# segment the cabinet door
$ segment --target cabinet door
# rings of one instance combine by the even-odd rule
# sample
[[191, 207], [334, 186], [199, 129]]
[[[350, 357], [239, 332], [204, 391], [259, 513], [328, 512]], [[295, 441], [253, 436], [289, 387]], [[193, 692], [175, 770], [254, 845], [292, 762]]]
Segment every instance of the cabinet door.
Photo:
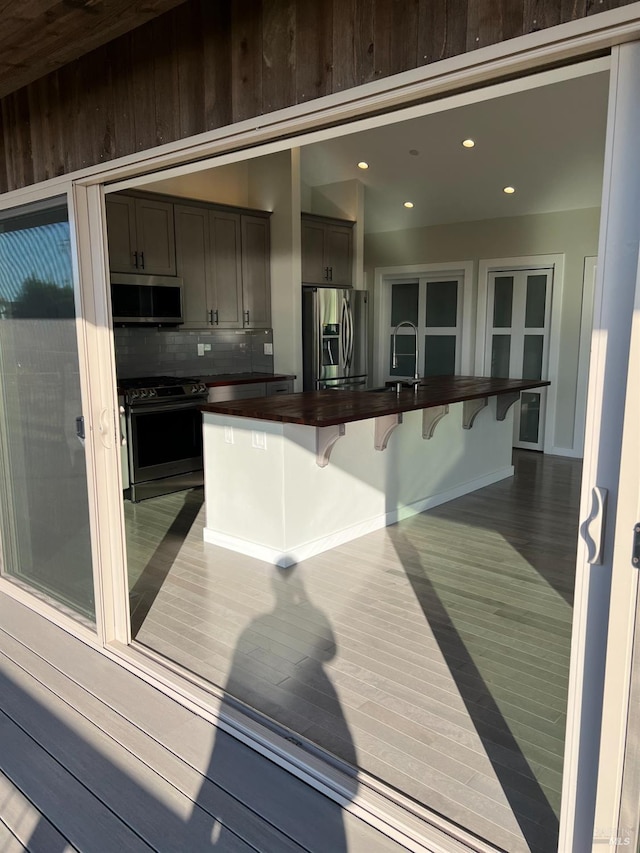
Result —
[[210, 275], [208, 260], [210, 256], [209, 229], [209, 215], [207, 209], [179, 205], [175, 205], [176, 262], [177, 272], [184, 280], [183, 304], [184, 328], [202, 328], [210, 324], [212, 318], [209, 313], [210, 307], [207, 302], [207, 294]]
[[243, 399], [247, 399], [255, 397], [261, 397], [266, 395], [265, 383], [244, 383], [210, 387], [208, 394], [208, 403], [215, 403]]
[[269, 327], [271, 322], [270, 265], [270, 224], [267, 218], [242, 214], [241, 218], [242, 240], [242, 281], [243, 303], [243, 324], [245, 328], [256, 328]]
[[338, 285], [352, 285], [352, 227], [329, 223], [326, 227], [325, 242], [325, 265], [328, 270], [328, 279], [331, 284]]
[[209, 227], [211, 250], [211, 274], [207, 308], [213, 312], [213, 326], [219, 328], [239, 328], [243, 327], [242, 304], [242, 289], [241, 240], [240, 215], [221, 211], [211, 211], [209, 215]]
[[326, 265], [324, 260], [325, 252], [325, 227], [324, 223], [303, 219], [301, 225], [302, 279], [303, 283], [314, 284], [322, 284], [328, 281]]
[[114, 194], [106, 198], [107, 233], [108, 239], [109, 263], [110, 270], [116, 272], [126, 272], [137, 271], [136, 264], [136, 242], [135, 199]]
[[137, 249], [139, 254], [137, 271], [150, 274], [176, 275], [175, 238], [173, 212], [173, 204], [159, 201], [144, 199], [135, 199], [136, 209]]

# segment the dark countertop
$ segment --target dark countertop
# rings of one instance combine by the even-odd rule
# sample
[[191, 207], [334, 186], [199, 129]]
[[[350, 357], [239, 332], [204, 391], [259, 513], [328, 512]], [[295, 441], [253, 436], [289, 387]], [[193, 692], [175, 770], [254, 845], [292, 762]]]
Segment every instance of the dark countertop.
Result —
[[209, 387], [245, 384], [263, 382], [281, 381], [295, 379], [295, 375], [283, 374], [251, 373], [233, 373], [231, 374], [218, 374], [203, 376], [200, 377], [201, 381]]
[[363, 392], [325, 390], [217, 403], [203, 405], [202, 411], [239, 417], [323, 427], [457, 402], [530, 389], [549, 385], [549, 381], [533, 380], [501, 379], [464, 376], [442, 376], [421, 380], [417, 393], [410, 389], [403, 390], [397, 395], [395, 391]]

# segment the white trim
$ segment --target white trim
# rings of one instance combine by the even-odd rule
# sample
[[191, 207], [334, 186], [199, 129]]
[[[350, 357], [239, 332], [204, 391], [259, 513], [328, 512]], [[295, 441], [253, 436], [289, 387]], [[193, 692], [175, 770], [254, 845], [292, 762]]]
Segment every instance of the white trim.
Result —
[[628, 371], [630, 339], [640, 242], [640, 172], [637, 167], [637, 140], [640, 133], [640, 105], [637, 88], [640, 77], [640, 42], [613, 49], [603, 180], [603, 196], [596, 277], [580, 520], [590, 517], [592, 487], [609, 489], [608, 522], [605, 528], [602, 565], [592, 566], [587, 562], [587, 548], [582, 536], [578, 542], [573, 627], [572, 631], [559, 846], [562, 853], [580, 853], [592, 849], [599, 741], [602, 731], [603, 682], [608, 626], [610, 621], [611, 579], [618, 498], [623, 423], [627, 392], [625, 380]]
[[444, 491], [348, 527], [330, 535], [289, 549], [285, 552], [258, 544], [205, 527], [203, 533], [204, 541], [281, 567], [288, 567], [295, 564], [379, 529], [391, 525], [459, 497], [512, 476], [514, 472], [513, 466], [507, 466]]
[[579, 340], [578, 371], [577, 375], [573, 446], [578, 457], [582, 457], [584, 452], [584, 444], [590, 352], [591, 338], [593, 327], [593, 306], [597, 257], [584, 257], [583, 285], [581, 307], [581, 318]]
[[374, 347], [377, 343], [374, 358], [373, 370], [376, 384], [382, 383], [387, 372], [386, 349], [381, 343], [386, 340], [390, 324], [388, 301], [385, 297], [385, 288], [393, 281], [397, 281], [403, 278], [412, 279], [426, 276], [432, 278], [441, 274], [462, 276], [461, 337], [461, 374], [472, 374], [472, 359], [474, 327], [473, 296], [473, 261], [454, 261], [439, 263], [426, 263], [374, 268], [374, 315], [377, 319], [375, 324]]
[[549, 339], [548, 377], [552, 381], [547, 390], [546, 410], [544, 430], [544, 452], [553, 454], [555, 446], [555, 433], [558, 386], [557, 379], [559, 370], [561, 314], [564, 286], [564, 270], [565, 258], [564, 254], [551, 254], [492, 259], [483, 259], [479, 260], [478, 283], [476, 356], [476, 373], [484, 376], [487, 369], [486, 360], [487, 311], [488, 299], [488, 279], [490, 273], [502, 270], [553, 268], [553, 276], [551, 311], [551, 321]]

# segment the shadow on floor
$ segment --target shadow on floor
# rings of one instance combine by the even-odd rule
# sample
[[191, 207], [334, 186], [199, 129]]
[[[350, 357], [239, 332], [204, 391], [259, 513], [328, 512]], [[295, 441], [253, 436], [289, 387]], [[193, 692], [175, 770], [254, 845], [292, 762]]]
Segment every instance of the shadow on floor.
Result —
[[136, 637], [172, 567], [197, 516], [204, 503], [204, 489], [193, 489], [186, 494], [185, 502], [131, 589], [129, 594], [132, 638]]

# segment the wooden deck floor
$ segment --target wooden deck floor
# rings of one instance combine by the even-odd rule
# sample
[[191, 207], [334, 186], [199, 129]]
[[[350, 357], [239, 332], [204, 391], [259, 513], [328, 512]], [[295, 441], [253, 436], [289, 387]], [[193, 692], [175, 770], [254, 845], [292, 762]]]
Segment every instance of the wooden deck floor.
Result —
[[138, 641], [216, 684], [298, 736], [374, 776], [511, 853], [555, 850], [560, 796], [578, 504], [581, 468], [578, 461], [519, 451], [515, 477], [283, 570], [202, 542], [202, 493], [184, 493], [126, 506], [133, 627]]
[[86, 853], [203, 853], [401, 853], [407, 849], [275, 764], [96, 651], [6, 595], [0, 593], [0, 850], [4, 853], [69, 853], [76, 850]]

